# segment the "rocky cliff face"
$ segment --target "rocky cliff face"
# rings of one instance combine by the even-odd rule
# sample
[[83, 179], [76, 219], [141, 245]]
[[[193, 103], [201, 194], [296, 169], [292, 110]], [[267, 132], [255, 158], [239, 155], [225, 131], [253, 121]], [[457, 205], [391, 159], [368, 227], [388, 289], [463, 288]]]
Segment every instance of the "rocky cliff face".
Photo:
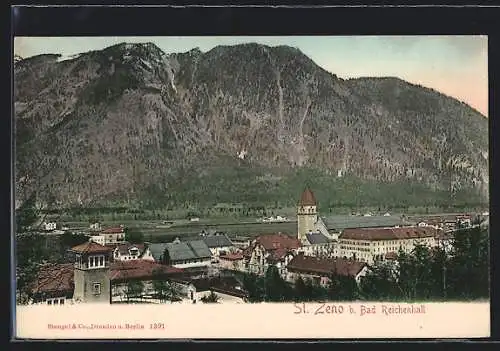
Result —
[[[179, 186], [193, 187], [204, 179], [207, 189], [225, 183], [221, 190], [238, 193], [230, 184], [234, 177], [284, 176], [298, 169], [318, 169], [332, 178], [351, 176], [378, 182], [409, 180], [424, 183], [433, 188], [478, 189], [486, 193], [488, 178], [488, 123], [486, 118], [466, 105], [432, 90], [413, 85], [396, 78], [374, 78], [343, 80], [324, 70], [297, 49], [289, 47], [269, 47], [258, 44], [217, 47], [205, 53], [195, 49], [185, 53], [167, 55], [153, 44], [123, 44], [67, 58], [56, 55], [43, 55], [16, 61], [14, 81], [16, 135], [16, 194], [21, 200], [36, 189], [39, 198], [65, 204], [138, 199], [153, 193], [173, 194]], [[221, 169], [234, 169], [226, 178]]]

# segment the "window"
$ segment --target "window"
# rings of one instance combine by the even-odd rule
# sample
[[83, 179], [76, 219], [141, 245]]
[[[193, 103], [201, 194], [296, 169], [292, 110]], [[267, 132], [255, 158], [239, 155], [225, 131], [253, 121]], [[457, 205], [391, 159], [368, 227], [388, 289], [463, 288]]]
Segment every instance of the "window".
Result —
[[59, 299], [55, 299], [54, 301], [54, 305], [58, 305], [59, 303]]
[[101, 284], [99, 283], [93, 283], [93, 291], [94, 295], [100, 295], [101, 293]]
[[99, 258], [99, 266], [104, 266], [104, 258], [105, 257], [101, 256]]
[[65, 301], [64, 299], [60, 299], [60, 305], [64, 305]]
[[50, 305], [52, 305], [52, 300], [47, 300], [47, 304]]

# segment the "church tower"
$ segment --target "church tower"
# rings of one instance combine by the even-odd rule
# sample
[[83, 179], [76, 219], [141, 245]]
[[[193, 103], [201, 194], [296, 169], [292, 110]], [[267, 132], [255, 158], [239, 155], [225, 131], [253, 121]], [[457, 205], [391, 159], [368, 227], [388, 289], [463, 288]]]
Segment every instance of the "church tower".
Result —
[[306, 238], [306, 234], [310, 232], [314, 232], [318, 217], [317, 208], [317, 203], [314, 195], [308, 186], [302, 194], [299, 202], [297, 208], [298, 237], [299, 240], [303, 242]]
[[108, 247], [90, 241], [74, 247], [70, 250], [75, 254], [74, 275], [74, 291], [73, 298], [76, 302], [93, 303], [110, 303], [111, 296], [110, 295], [111, 288], [110, 283], [110, 261], [112, 248]]

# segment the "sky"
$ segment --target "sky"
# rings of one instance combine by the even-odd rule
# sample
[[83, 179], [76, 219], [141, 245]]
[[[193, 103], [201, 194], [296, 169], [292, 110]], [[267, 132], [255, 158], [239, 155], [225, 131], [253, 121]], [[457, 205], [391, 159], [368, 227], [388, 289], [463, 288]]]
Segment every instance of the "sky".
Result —
[[409, 82], [434, 89], [468, 104], [488, 117], [488, 47], [487, 36], [305, 36], [255, 37], [229, 36], [223, 37], [206, 36], [202, 37], [40, 37], [15, 37], [14, 42], [14, 53], [24, 58], [46, 53], [70, 55], [103, 48], [122, 42], [136, 43], [141, 42], [153, 42], [166, 53], [187, 51], [197, 47], [204, 52], [218, 45], [232, 45], [251, 42], [261, 43], [272, 46], [287, 45], [298, 48], [324, 69], [344, 79], [360, 77], [398, 77]]

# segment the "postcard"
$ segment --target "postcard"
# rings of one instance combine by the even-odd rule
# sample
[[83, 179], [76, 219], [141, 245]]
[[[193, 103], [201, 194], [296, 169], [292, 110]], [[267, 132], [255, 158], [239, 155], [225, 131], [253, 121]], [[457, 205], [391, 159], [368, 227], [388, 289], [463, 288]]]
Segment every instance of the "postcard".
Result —
[[15, 207], [15, 330], [18, 339], [195, 339], [294, 338], [309, 339], [366, 338], [469, 338], [490, 336], [489, 248], [488, 61], [486, 36], [454, 36], [61, 37], [14, 37]]

